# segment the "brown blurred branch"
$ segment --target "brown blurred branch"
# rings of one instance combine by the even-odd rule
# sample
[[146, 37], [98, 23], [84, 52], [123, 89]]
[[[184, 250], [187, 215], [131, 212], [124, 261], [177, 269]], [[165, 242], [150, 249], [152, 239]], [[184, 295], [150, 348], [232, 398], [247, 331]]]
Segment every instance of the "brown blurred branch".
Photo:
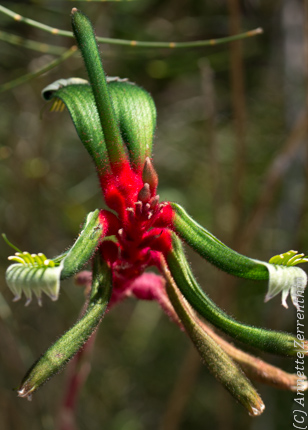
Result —
[[[246, 172], [246, 110], [244, 69], [243, 60], [243, 48], [241, 42], [230, 43], [230, 54], [231, 68], [230, 72], [231, 82], [231, 91], [235, 137], [234, 156], [233, 187], [231, 188], [232, 198], [232, 218], [231, 231], [232, 233], [231, 242], [233, 246], [240, 229], [240, 221], [243, 210], [243, 188]], [[239, 0], [228, 0], [230, 34], [234, 34], [241, 26], [241, 19], [240, 4]], [[225, 414], [218, 414], [219, 419], [218, 426], [220, 430], [229, 429], [232, 421], [232, 410], [229, 398], [225, 398], [220, 386], [218, 389], [218, 398], [223, 396], [225, 405]], [[228, 280], [224, 280], [224, 278], [220, 277], [223, 287], [224, 306], [232, 308], [233, 296], [233, 292], [228, 286]]]
[[[242, 211], [243, 204], [242, 189], [245, 173], [245, 168], [246, 150], [245, 146], [246, 130], [246, 108], [245, 95], [244, 72], [242, 46], [240, 41], [230, 43], [231, 79], [231, 90], [233, 113], [235, 132], [235, 152], [234, 171], [233, 196], [233, 211], [234, 215], [233, 224], [233, 238], [235, 238], [239, 229], [240, 219], [240, 215]], [[241, 27], [240, 23], [241, 19], [239, 0], [228, 0], [230, 31], [231, 35], [236, 34]]]
[[58, 420], [58, 430], [77, 430], [78, 428], [76, 422], [75, 412], [77, 405], [78, 397], [91, 369], [90, 360], [91, 353], [95, 342], [96, 333], [95, 332], [73, 359], [69, 365], [67, 382], [66, 386], [66, 390], [60, 410]]
[[209, 327], [210, 326], [199, 319], [199, 322], [202, 327], [240, 366], [248, 377], [256, 381], [281, 389], [295, 391], [297, 390], [297, 375], [288, 373], [260, 359], [237, 348], [215, 333], [213, 329]]
[[185, 412], [186, 406], [191, 396], [191, 392], [194, 386], [200, 368], [202, 364], [199, 356], [193, 345], [190, 345], [186, 353], [183, 361], [178, 373], [178, 376], [172, 391], [169, 397], [164, 415], [159, 430], [177, 430], [182, 420], [183, 413]]
[[265, 176], [265, 180], [261, 192], [248, 221], [246, 223], [238, 236], [235, 248], [240, 252], [247, 252], [251, 245], [260, 227], [266, 213], [272, 201], [275, 192], [281, 181], [286, 173], [304, 138], [307, 131], [307, 113], [305, 109], [299, 117], [292, 130], [284, 146], [278, 155], [274, 159], [270, 165]]
[[201, 85], [202, 97], [204, 108], [205, 118], [207, 147], [209, 148], [210, 162], [210, 174], [212, 198], [212, 219], [213, 221], [212, 230], [215, 234], [217, 230], [217, 208], [220, 207], [220, 199], [221, 195], [220, 190], [220, 167], [218, 159], [218, 154], [216, 130], [215, 124], [216, 108], [216, 98], [214, 82], [214, 72], [207, 60], [203, 59], [198, 62], [199, 66], [201, 78]]
[[[308, 0], [304, 0], [304, 11], [305, 15], [304, 26], [304, 55], [305, 61], [306, 95], [306, 115], [308, 115]], [[299, 227], [298, 231], [302, 231], [305, 227], [304, 225], [305, 219], [305, 214], [307, 214], [308, 208], [308, 202], [305, 198], [302, 204], [301, 211], [299, 218]], [[306, 144], [305, 151], [306, 162], [305, 165], [305, 188], [303, 194], [306, 197], [308, 193], [308, 149]], [[303, 244], [301, 243], [299, 234], [296, 241], [298, 248], [302, 248]], [[308, 117], [307, 119], [307, 128], [308, 126]]]
[[[91, 356], [95, 341], [97, 331], [92, 334], [92, 335], [71, 361], [68, 366], [67, 371], [67, 376], [65, 392], [58, 414], [57, 430], [78, 430], [75, 413], [80, 392], [87, 378], [91, 368], [90, 362]], [[84, 292], [86, 299], [80, 314], [80, 319], [87, 310], [92, 281], [92, 273], [88, 271], [81, 271], [75, 277], [75, 284], [84, 287]]]

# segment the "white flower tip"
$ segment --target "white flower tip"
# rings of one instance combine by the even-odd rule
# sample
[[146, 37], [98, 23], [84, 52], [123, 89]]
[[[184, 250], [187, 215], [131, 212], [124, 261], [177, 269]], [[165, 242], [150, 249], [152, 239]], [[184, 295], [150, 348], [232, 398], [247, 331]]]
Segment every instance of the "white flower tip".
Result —
[[250, 416], [258, 416], [262, 414], [265, 408], [265, 406], [263, 402], [259, 405], [258, 404], [258, 408], [254, 407], [252, 407], [249, 413]]
[[25, 397], [26, 393], [26, 391], [24, 387], [23, 389], [19, 390], [18, 389], [18, 393], [17, 391], [19, 397]]
[[[302, 391], [306, 391], [308, 387], [308, 382], [305, 378], [305, 380], [302, 381], [300, 385], [300, 389]], [[299, 388], [299, 387], [296, 383], [296, 385], [292, 385], [290, 388], [291, 391], [296, 392]], [[304, 377], [306, 378], [306, 376]]]
[[30, 303], [31, 303], [32, 299], [33, 298], [28, 298], [25, 303], [26, 308]]
[[28, 401], [31, 401], [32, 399], [32, 394], [28, 394], [28, 391], [24, 388], [22, 389], [17, 392], [19, 397], [24, 397], [22, 398], [26, 397]]

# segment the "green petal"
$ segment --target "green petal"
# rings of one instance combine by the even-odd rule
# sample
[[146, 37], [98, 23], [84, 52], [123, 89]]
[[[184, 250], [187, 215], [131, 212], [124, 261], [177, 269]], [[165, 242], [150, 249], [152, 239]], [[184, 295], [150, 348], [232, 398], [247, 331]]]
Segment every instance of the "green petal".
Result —
[[[154, 103], [151, 97], [146, 91], [125, 79], [113, 78], [107, 78], [109, 92], [113, 105], [116, 118], [123, 140], [127, 147], [132, 166], [137, 170], [142, 170], [146, 157], [151, 157], [153, 138], [156, 125], [156, 111]], [[108, 156], [103, 132], [101, 126], [93, 94], [90, 86], [87, 81], [77, 78], [71, 78], [67, 80], [61, 79], [46, 87], [41, 93], [45, 100], [55, 99], [55, 101], [60, 100], [65, 104], [70, 113], [80, 139], [90, 154], [98, 168], [100, 175], [109, 169]], [[62, 105], [56, 103], [53, 108], [61, 111]]]
[[93, 94], [89, 85], [86, 80], [80, 80], [76, 78], [72, 78], [67, 80], [61, 79], [46, 87], [42, 92], [42, 94], [45, 100], [55, 99], [56, 104], [53, 106], [54, 110], [59, 107], [58, 100], [61, 100], [66, 106], [70, 114], [79, 137], [92, 158], [97, 168], [100, 175], [102, 175], [109, 171], [109, 164], [107, 150], [105, 143], [103, 131], [100, 122]]
[[[184, 296], [197, 312], [215, 326], [235, 339], [264, 351], [274, 353], [280, 355], [296, 355], [296, 351], [294, 345], [295, 337], [286, 333], [272, 331], [254, 327], [241, 323], [230, 317], [217, 306], [203, 291], [195, 279], [187, 261], [180, 240], [173, 234], [172, 244], [174, 249], [167, 255], [167, 263], [174, 280]], [[305, 342], [305, 351], [307, 350], [307, 346]]]
[[63, 367], [78, 351], [85, 343], [98, 326], [102, 319], [111, 295], [112, 287], [112, 278], [110, 268], [102, 261], [99, 252], [94, 261], [92, 288], [89, 303], [86, 311], [82, 318], [69, 330], [52, 345], [30, 369], [27, 373], [22, 382], [18, 392], [20, 397], [31, 397], [32, 393], [38, 389], [43, 384], [55, 374], [59, 372]]
[[156, 123], [156, 109], [152, 98], [145, 90], [129, 82], [111, 81], [108, 86], [109, 91], [121, 132], [122, 138], [127, 146], [131, 163], [136, 170], [142, 170], [146, 157], [151, 157], [153, 140]]
[[298, 254], [295, 250], [272, 258], [269, 263], [247, 257], [229, 248], [208, 231], [193, 220], [182, 207], [174, 203], [171, 203], [174, 213], [174, 229], [177, 234], [205, 259], [217, 267], [232, 275], [248, 279], [259, 280], [269, 280], [268, 291], [265, 301], [269, 300], [280, 292], [282, 292], [282, 304], [287, 307], [286, 301], [289, 291], [291, 291], [291, 297], [294, 304], [297, 308], [296, 300], [297, 288], [305, 288], [307, 281], [307, 275], [302, 269], [293, 267], [294, 265], [308, 261], [306, 256], [303, 259], [303, 254]]
[[70, 249], [60, 256], [53, 259], [49, 259], [43, 254], [33, 254], [16, 252], [14, 256], [9, 257], [9, 261], [17, 261], [17, 263], [9, 266], [6, 272], [6, 281], [8, 286], [15, 295], [15, 301], [20, 299], [23, 293], [26, 297], [26, 305], [30, 303], [33, 293], [37, 298], [40, 305], [42, 293], [46, 294], [53, 300], [57, 300], [59, 294], [60, 280], [70, 277], [82, 269], [92, 256], [97, 248], [102, 238], [102, 226], [99, 220], [99, 209], [88, 214], [82, 230], [74, 244]]

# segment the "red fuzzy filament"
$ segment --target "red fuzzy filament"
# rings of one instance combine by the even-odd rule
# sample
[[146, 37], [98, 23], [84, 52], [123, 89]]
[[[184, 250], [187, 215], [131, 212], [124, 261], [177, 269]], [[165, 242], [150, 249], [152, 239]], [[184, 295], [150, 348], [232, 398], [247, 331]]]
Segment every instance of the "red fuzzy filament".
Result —
[[[108, 223], [107, 234], [116, 236], [116, 240], [112, 239], [105, 239], [101, 246], [102, 257], [109, 262], [113, 270], [114, 288], [123, 289], [128, 282], [142, 274], [146, 267], [155, 265], [158, 260], [158, 252], [167, 253], [171, 247], [171, 241], [169, 228], [172, 222], [172, 209], [168, 203], [160, 203], [156, 192], [157, 184], [157, 176], [150, 160], [147, 158], [143, 172], [136, 173], [127, 162], [123, 163], [121, 170], [114, 175], [110, 174], [100, 177], [100, 181], [105, 200], [108, 207], [117, 213], [117, 217], [109, 211], [104, 211], [104, 223]], [[153, 173], [149, 177], [149, 169]], [[150, 183], [144, 182], [145, 177]]]

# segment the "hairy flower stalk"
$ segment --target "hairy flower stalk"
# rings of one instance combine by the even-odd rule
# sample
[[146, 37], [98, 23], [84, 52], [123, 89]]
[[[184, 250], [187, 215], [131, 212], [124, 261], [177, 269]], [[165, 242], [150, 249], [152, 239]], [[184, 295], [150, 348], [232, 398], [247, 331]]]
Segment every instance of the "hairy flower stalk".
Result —
[[[157, 301], [174, 322], [185, 329], [210, 371], [252, 415], [259, 415], [264, 410], [264, 404], [246, 376], [249, 375], [282, 388], [294, 389], [294, 377], [240, 351], [218, 336], [201, 318], [236, 340], [264, 351], [286, 356], [296, 354], [293, 335], [249, 326], [230, 317], [212, 302], [196, 281], [186, 259], [182, 244], [183, 240], [210, 263], [232, 275], [253, 280], [268, 280], [269, 286], [266, 301], [281, 292], [284, 307], [289, 293], [295, 306], [300, 307], [297, 296], [303, 292], [307, 282], [307, 274], [295, 265], [308, 261], [307, 257], [294, 251], [276, 256], [268, 262], [251, 259], [232, 250], [191, 218], [177, 203], [161, 202], [157, 193], [158, 177], [152, 162], [152, 146], [156, 120], [156, 112], [154, 102], [148, 93], [126, 79], [105, 77], [92, 25], [86, 16], [74, 8], [72, 12], [73, 31], [87, 70], [89, 82], [79, 78], [60, 79], [43, 90], [44, 99], [52, 102], [51, 110], [60, 111], [68, 109], [79, 137], [95, 164], [103, 196], [109, 210], [97, 210], [89, 214], [75, 243], [69, 250], [50, 260], [42, 254], [35, 255], [18, 251], [10, 259], [15, 262], [7, 269], [6, 279], [17, 300], [24, 294], [29, 304], [34, 293], [40, 304], [43, 292], [55, 300], [59, 295], [60, 280], [78, 274], [78, 282], [92, 286], [86, 311], [76, 324], [54, 343], [28, 371], [18, 391], [20, 396], [28, 397], [57, 372], [81, 349], [102, 320], [105, 310], [126, 297], [133, 296], [139, 299]], [[157, 266], [161, 276], [144, 271], [150, 266]], [[80, 271], [89, 261], [92, 265], [92, 273]], [[258, 370], [259, 365], [268, 372], [262, 376]], [[305, 340], [304, 351], [308, 355], [308, 346]]]

